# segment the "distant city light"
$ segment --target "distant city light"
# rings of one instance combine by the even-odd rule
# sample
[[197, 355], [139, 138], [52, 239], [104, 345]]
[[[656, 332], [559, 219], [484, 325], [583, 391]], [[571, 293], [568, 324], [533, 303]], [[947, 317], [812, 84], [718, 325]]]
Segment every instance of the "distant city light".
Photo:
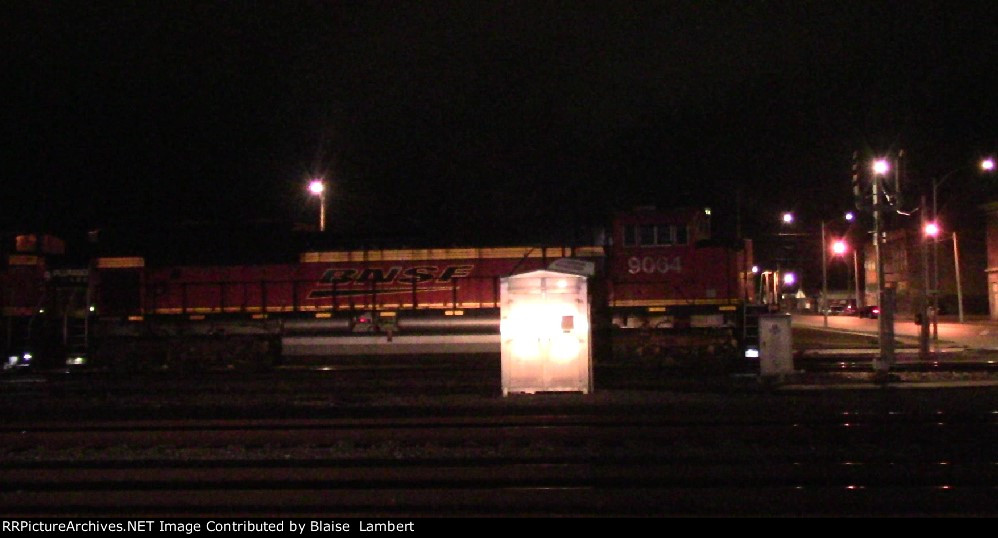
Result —
[[879, 159], [873, 162], [873, 171], [875, 174], [882, 175], [886, 174], [889, 169], [889, 165], [887, 159]]
[[841, 255], [845, 253], [847, 249], [846, 243], [841, 240], [833, 241], [832, 248], [833, 253], [837, 255]]
[[711, 209], [708, 207], [704, 209], [704, 211], [705, 215], [710, 216], [711, 214]]
[[783, 278], [784, 284], [789, 286], [794, 284], [796, 280], [794, 273], [785, 273]]
[[792, 213], [788, 212], [784, 212], [782, 215], [782, 221], [787, 224], [789, 224], [793, 222], [794, 218]]
[[989, 172], [994, 170], [995, 164], [994, 160], [991, 158], [987, 158], [981, 161], [981, 169]]
[[752, 273], [754, 273], [754, 274], [759, 272], [759, 268], [757, 265], [753, 265], [751, 269]]
[[855, 217], [853, 213], [851, 212], [846, 212], [844, 216], [845, 220], [850, 221], [854, 220]]
[[926, 236], [936, 237], [939, 233], [939, 228], [937, 224], [933, 222], [930, 222], [925, 225], [924, 231]]

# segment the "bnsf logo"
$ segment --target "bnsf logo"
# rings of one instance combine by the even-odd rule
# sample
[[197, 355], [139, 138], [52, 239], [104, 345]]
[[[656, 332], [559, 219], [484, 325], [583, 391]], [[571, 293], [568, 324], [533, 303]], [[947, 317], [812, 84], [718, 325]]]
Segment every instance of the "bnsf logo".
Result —
[[[380, 284], [396, 284], [396, 286], [378, 288], [378, 294], [412, 292], [412, 286], [425, 283], [452, 284], [455, 280], [469, 276], [475, 265], [454, 265], [441, 267], [434, 266], [391, 267], [386, 269], [376, 268], [336, 268], [326, 270], [317, 282], [322, 289], [312, 290], [307, 297], [315, 299], [336, 296], [346, 296], [367, 293], [367, 289], [335, 289], [341, 286]], [[440, 291], [451, 287], [423, 287], [416, 291]]]

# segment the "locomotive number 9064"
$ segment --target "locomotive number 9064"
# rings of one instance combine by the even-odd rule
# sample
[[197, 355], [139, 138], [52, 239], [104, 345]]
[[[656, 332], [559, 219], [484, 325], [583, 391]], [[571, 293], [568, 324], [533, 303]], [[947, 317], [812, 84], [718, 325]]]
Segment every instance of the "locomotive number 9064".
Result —
[[677, 256], [673, 257], [660, 256], [656, 257], [650, 256], [646, 256], [642, 258], [638, 257], [630, 257], [628, 260], [628, 272], [631, 274], [645, 273], [650, 274], [656, 273], [665, 274], [673, 271], [678, 273], [682, 271], [681, 257]]

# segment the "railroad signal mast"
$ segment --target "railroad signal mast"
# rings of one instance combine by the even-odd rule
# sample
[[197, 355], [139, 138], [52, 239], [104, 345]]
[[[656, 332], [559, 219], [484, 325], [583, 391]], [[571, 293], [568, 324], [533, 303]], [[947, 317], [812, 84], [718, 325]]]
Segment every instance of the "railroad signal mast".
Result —
[[887, 210], [898, 211], [901, 205], [904, 155], [903, 149], [877, 158], [866, 168], [860, 160], [859, 152], [854, 152], [851, 181], [857, 210], [871, 212], [873, 216], [873, 239], [877, 276], [877, 294], [880, 310], [878, 322], [879, 355], [873, 360], [873, 368], [877, 379], [887, 380], [891, 366], [895, 363], [894, 336], [894, 321], [895, 289], [887, 286], [882, 249], [884, 241], [884, 219]]

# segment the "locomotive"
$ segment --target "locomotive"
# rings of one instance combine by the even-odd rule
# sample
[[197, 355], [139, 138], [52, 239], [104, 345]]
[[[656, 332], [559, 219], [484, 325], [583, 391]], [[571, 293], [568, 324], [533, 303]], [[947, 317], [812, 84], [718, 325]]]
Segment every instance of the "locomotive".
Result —
[[71, 260], [62, 241], [45, 235], [20, 235], [0, 274], [6, 368], [37, 364], [48, 366], [87, 365], [115, 370], [266, 369], [280, 363], [328, 358], [408, 354], [499, 353], [499, 279], [512, 274], [547, 268], [589, 276], [596, 363], [643, 361], [677, 365], [753, 357], [757, 344], [752, 276], [752, 243], [729, 244], [711, 239], [710, 209], [658, 209], [646, 207], [614, 214], [609, 226], [598, 231], [585, 244], [403, 248], [303, 249], [295, 259], [264, 263], [193, 264], [171, 262], [132, 252], [121, 255], [103, 252], [82, 260]]

